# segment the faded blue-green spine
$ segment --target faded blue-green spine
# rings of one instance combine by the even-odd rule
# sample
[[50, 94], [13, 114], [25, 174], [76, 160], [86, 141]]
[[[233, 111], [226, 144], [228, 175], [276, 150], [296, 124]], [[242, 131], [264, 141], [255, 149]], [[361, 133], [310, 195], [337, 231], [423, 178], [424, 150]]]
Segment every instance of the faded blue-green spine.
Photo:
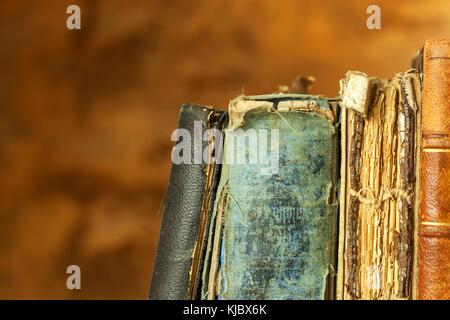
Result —
[[[278, 129], [279, 135], [278, 169], [276, 174], [263, 174], [267, 164], [243, 164], [229, 163], [225, 158], [218, 194], [226, 195], [228, 200], [223, 215], [223, 232], [220, 252], [219, 283], [218, 299], [317, 299], [332, 298], [337, 245], [337, 206], [336, 202], [337, 160], [337, 134], [334, 122], [317, 111], [291, 111], [287, 112], [263, 111], [256, 109], [246, 113], [244, 121], [240, 128], [244, 130], [254, 129], [258, 132], [262, 129]], [[225, 138], [225, 155], [233, 145], [237, 154], [245, 153], [247, 157], [251, 151], [258, 148], [259, 141], [247, 139], [242, 150], [236, 144], [235, 136], [227, 134]], [[319, 111], [330, 111], [328, 100], [315, 97]], [[268, 154], [275, 151], [268, 145]], [[303, 99], [312, 99], [308, 95]]]

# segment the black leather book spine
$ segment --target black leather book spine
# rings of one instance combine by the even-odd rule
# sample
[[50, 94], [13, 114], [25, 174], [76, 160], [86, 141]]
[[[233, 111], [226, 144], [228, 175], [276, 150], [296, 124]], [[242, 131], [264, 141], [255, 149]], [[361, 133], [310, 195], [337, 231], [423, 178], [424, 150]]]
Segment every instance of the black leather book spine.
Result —
[[[153, 274], [152, 283], [150, 291], [150, 300], [176, 300], [189, 299], [188, 290], [192, 257], [198, 237], [199, 225], [206, 182], [205, 164], [202, 160], [200, 164], [187, 163], [177, 164], [172, 163], [172, 170], [164, 207], [164, 214], [160, 234], [159, 244]], [[197, 147], [203, 150], [207, 147], [207, 141], [195, 137], [194, 128], [197, 122], [197, 131], [201, 122], [202, 135], [208, 129], [211, 116], [215, 110], [199, 106], [187, 104], [181, 108], [178, 128], [188, 130], [191, 136], [192, 154]]]

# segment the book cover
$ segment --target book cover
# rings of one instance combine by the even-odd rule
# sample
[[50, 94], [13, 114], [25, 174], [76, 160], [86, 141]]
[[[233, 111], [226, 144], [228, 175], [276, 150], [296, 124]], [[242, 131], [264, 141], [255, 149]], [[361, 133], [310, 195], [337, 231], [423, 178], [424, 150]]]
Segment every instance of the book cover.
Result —
[[208, 299], [330, 299], [334, 297], [337, 243], [337, 153], [339, 132], [336, 128], [337, 114], [327, 99], [312, 96], [292, 95], [271, 95], [254, 97], [241, 97], [231, 102], [229, 107], [230, 123], [225, 135], [224, 159], [214, 212], [216, 223], [211, 230], [210, 244], [211, 264], [205, 284]]
[[423, 103], [421, 147], [421, 167], [420, 176], [421, 190], [418, 220], [418, 256], [417, 269], [418, 284], [417, 293], [419, 299], [450, 299], [450, 197], [448, 192], [450, 185], [450, 60], [450, 40], [430, 40], [425, 43], [422, 56], [423, 80]]

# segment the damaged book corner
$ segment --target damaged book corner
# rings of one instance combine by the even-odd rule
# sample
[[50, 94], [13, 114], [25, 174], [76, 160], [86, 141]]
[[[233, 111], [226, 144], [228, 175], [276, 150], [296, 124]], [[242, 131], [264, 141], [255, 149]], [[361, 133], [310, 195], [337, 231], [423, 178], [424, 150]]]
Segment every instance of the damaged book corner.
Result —
[[241, 96], [231, 101], [227, 112], [190, 104], [181, 107], [178, 129], [193, 138], [178, 137], [172, 155], [182, 149], [181, 160], [174, 161], [164, 207], [164, 215], [150, 293], [150, 299], [284, 299], [338, 299], [342, 300], [409, 299], [450, 299], [450, 197], [446, 194], [450, 184], [450, 40], [428, 40], [413, 61], [412, 69], [386, 80], [370, 77], [361, 72], [349, 71], [341, 81], [339, 96], [332, 98], [289, 92], [252, 96]]

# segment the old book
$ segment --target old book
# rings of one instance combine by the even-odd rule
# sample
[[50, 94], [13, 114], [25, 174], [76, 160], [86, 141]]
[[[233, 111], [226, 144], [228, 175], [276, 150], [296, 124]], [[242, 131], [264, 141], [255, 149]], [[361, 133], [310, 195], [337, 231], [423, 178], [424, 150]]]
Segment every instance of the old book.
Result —
[[370, 78], [359, 72], [349, 72], [341, 85], [342, 104], [345, 108], [342, 113], [341, 172], [340, 227], [340, 241], [338, 299], [408, 299], [412, 297], [413, 251], [414, 232], [413, 225], [416, 209], [418, 154], [418, 135], [420, 123], [420, 104], [421, 90], [419, 73], [415, 70], [398, 75], [389, 81]]
[[[208, 135], [208, 129], [214, 129], [221, 130], [226, 121], [226, 114], [209, 108], [195, 105], [185, 105], [181, 107], [178, 129], [174, 137], [183, 150], [174, 149], [172, 153], [176, 156], [186, 157], [186, 161], [174, 161], [164, 206], [164, 215], [161, 228], [159, 246], [154, 269], [150, 295], [150, 299], [195, 299], [199, 280], [191, 275], [196, 275], [203, 249], [202, 242], [202, 236], [207, 226], [214, 197], [214, 192], [220, 167], [212, 158], [216, 156], [214, 146], [222, 142], [214, 140], [218, 135]], [[204, 159], [204, 149], [205, 153], [207, 159]]]
[[421, 165], [420, 178], [421, 188], [418, 220], [419, 224], [419, 230], [417, 274], [418, 278], [417, 294], [419, 299], [450, 299], [450, 197], [449, 193], [450, 185], [450, 40], [432, 40], [426, 42], [422, 52], [419, 56], [418, 63], [423, 71], [423, 102], [421, 148]]
[[225, 137], [224, 160], [213, 216], [215, 223], [211, 225], [208, 248], [203, 277], [203, 298], [214, 299], [330, 299], [334, 297], [337, 244], [337, 181], [338, 174], [337, 159], [338, 133], [336, 127], [338, 117], [335, 101], [312, 96], [282, 94], [238, 98], [229, 104], [229, 125]]

